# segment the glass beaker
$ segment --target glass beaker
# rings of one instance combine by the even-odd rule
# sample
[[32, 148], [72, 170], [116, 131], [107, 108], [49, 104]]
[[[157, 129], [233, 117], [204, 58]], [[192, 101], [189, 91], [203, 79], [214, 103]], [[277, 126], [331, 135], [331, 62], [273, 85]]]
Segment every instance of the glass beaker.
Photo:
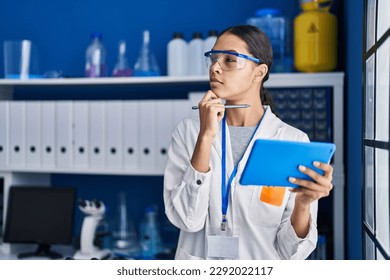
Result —
[[8, 40], [3, 43], [4, 51], [4, 74], [5, 78], [12, 79], [21, 79], [40, 78], [43, 76], [39, 74], [39, 55], [36, 46], [29, 40]]

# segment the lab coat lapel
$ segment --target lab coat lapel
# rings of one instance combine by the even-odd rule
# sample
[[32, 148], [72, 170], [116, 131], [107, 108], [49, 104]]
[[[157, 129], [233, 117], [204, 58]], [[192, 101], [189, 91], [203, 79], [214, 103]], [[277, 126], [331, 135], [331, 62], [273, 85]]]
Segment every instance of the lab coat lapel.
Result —
[[251, 142], [253, 143], [255, 139], [260, 139], [258, 138], [267, 139], [271, 139], [276, 138], [281, 128], [281, 123], [280, 119], [276, 117], [269, 106], [264, 106], [265, 112], [265, 114], [262, 121], [253, 138]]

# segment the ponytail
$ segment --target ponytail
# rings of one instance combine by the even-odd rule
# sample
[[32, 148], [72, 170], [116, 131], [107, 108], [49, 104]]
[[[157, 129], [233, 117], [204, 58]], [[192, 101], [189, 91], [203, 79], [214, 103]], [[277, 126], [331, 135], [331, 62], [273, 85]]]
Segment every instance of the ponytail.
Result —
[[275, 114], [275, 109], [273, 101], [271, 95], [270, 95], [268, 90], [261, 85], [260, 95], [262, 104], [265, 105], [269, 105], [273, 113], [274, 112]]

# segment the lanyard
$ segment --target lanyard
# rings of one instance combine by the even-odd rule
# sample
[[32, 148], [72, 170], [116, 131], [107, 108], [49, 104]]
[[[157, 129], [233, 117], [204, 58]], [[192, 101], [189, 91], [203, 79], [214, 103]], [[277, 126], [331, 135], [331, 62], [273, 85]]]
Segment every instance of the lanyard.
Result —
[[[236, 175], [238, 166], [243, 157], [243, 154], [240, 159], [237, 163], [229, 177], [228, 184], [226, 184], [226, 113], [222, 120], [222, 157], [221, 161], [222, 165], [221, 189], [222, 199], [222, 215], [221, 230], [226, 232], [226, 226], [227, 220], [226, 218], [228, 206], [229, 195], [232, 182]], [[263, 115], [260, 120], [255, 129], [247, 145], [251, 142], [255, 134], [263, 119], [266, 112], [265, 108]]]

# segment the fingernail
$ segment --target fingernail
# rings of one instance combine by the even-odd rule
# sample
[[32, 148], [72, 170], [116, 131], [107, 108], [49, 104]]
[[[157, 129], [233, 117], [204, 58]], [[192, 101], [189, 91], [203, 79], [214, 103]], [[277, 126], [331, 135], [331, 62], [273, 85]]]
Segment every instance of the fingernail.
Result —
[[292, 177], [289, 177], [288, 181], [289, 180], [292, 184], [293, 183], [296, 181], [296, 178]]
[[313, 164], [314, 166], [319, 167], [320, 165], [321, 164], [317, 161], [314, 161]]
[[305, 171], [306, 169], [306, 167], [301, 165], [299, 165], [299, 170], [301, 171]]

